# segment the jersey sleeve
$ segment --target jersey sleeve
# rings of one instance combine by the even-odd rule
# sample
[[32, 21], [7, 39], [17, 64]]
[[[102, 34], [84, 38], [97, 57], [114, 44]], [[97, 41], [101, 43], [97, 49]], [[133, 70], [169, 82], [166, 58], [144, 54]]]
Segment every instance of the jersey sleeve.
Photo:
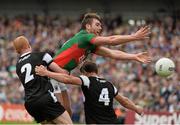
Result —
[[112, 84], [114, 91], [114, 98], [118, 93], [118, 92], [117, 88], [113, 85]]
[[85, 34], [87, 35], [83, 35], [82, 40], [82, 45], [84, 46], [88, 46], [89, 50], [91, 50], [92, 53], [96, 51], [97, 46], [93, 43], [93, 38], [94, 40], [95, 36], [94, 34]]
[[93, 34], [86, 34], [86, 38], [88, 42], [89, 40], [89, 43], [93, 44], [93, 38], [95, 38], [95, 35]]
[[42, 61], [45, 62], [45, 65], [48, 66], [53, 62], [53, 60], [50, 54], [46, 53], [45, 53], [43, 57]]
[[90, 81], [88, 77], [83, 75], [80, 75], [79, 78], [80, 78], [82, 82], [82, 86], [89, 88], [90, 84]]

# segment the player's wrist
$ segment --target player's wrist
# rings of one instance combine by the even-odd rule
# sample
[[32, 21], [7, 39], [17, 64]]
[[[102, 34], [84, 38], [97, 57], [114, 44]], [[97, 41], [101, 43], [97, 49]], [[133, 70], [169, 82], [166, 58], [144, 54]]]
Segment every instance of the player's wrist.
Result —
[[131, 56], [131, 60], [133, 60], [137, 61], [138, 59], [137, 60], [137, 55], [136, 54], [132, 54]]
[[144, 112], [143, 108], [137, 105], [136, 106], [136, 113], [137, 113], [142, 116], [144, 113]]
[[131, 40], [138, 40], [138, 38], [136, 34], [131, 34], [130, 37]]
[[49, 76], [50, 75], [50, 71], [46, 70], [44, 72], [44, 76]]

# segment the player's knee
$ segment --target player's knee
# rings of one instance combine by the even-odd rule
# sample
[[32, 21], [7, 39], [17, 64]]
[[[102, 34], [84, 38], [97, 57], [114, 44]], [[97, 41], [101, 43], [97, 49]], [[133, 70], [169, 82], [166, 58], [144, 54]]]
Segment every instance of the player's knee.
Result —
[[53, 121], [57, 124], [72, 124], [72, 121], [68, 113], [67, 112], [66, 110], [64, 113], [54, 120]]
[[71, 120], [70, 116], [66, 110], [63, 114], [66, 120], [66, 122], [69, 122], [66, 124], [72, 124], [72, 120]]
[[72, 115], [72, 111], [70, 107], [66, 109], [69, 114], [70, 118]]
[[48, 121], [44, 120], [46, 121], [41, 122], [41, 125], [55, 124], [54, 123], [53, 121]]

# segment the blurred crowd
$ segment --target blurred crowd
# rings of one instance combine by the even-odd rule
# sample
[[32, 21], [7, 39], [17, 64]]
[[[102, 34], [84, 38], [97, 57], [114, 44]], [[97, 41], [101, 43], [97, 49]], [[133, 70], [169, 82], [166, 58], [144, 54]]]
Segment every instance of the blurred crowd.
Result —
[[[100, 76], [104, 77], [114, 83], [118, 89], [119, 92], [130, 99], [137, 104], [143, 106], [148, 111], [170, 111], [168, 112], [180, 111], [180, 39], [180, 20], [175, 20], [169, 16], [159, 19], [147, 19], [144, 23], [150, 25], [152, 33], [149, 39], [140, 42], [140, 41], [133, 42], [119, 46], [111, 47], [108, 48], [116, 49], [132, 53], [137, 53], [143, 51], [147, 51], [153, 56], [153, 62], [147, 65], [132, 61], [120, 61], [94, 56], [88, 57], [99, 65], [99, 70]], [[24, 90], [17, 77], [15, 65], [18, 57], [13, 48], [11, 40], [20, 35], [25, 35], [29, 40], [34, 51], [55, 51], [67, 40], [80, 30], [81, 26], [80, 22], [81, 18], [75, 19], [64, 18], [59, 16], [35, 16], [26, 16], [6, 17], [4, 16], [0, 17], [0, 59], [1, 57], [0, 66], [0, 104], [5, 103], [11, 103], [22, 104], [24, 101]], [[103, 31], [102, 35], [122, 34], [130, 34], [136, 31], [140, 27], [136, 23], [132, 25], [122, 21], [120, 17], [104, 17]], [[68, 85], [69, 89], [69, 94], [71, 98], [73, 114], [73, 121], [80, 123], [84, 123], [83, 100], [83, 95], [79, 87]], [[176, 66], [175, 73], [171, 76], [167, 78], [162, 78], [155, 73], [154, 66], [155, 62], [162, 57], [166, 57], [170, 58], [174, 61]], [[119, 117], [124, 117], [127, 111], [115, 101], [114, 106]], [[77, 68], [74, 72], [78, 72]]]

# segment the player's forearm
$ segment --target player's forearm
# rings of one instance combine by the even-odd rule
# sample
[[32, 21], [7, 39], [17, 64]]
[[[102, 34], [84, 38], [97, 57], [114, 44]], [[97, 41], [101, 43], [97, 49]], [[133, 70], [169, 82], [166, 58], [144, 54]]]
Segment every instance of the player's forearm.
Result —
[[140, 28], [136, 33], [129, 35], [121, 35], [111, 36], [110, 39], [111, 42], [109, 42], [113, 45], [116, 45], [124, 43], [131, 42], [129, 41], [141, 40], [149, 38], [149, 34], [152, 33], [150, 31], [150, 27], [148, 26], [147, 26]]
[[134, 111], [138, 113], [138, 108], [137, 107], [132, 101], [125, 97], [121, 96], [117, 97], [116, 98], [116, 99], [122, 106], [126, 108]]
[[95, 37], [93, 40], [93, 44], [98, 45], [109, 45], [113, 46], [118, 45], [132, 41], [137, 40], [137, 38], [133, 35], [112, 35], [114, 36], [102, 37], [104, 36], [100, 37], [102, 36], [98, 37]]
[[109, 41], [110, 39], [110, 43], [108, 44], [113, 45], [117, 45], [129, 42], [137, 40], [137, 38], [132, 35], [113, 35], [115, 36], [110, 36]]
[[81, 85], [82, 83], [80, 78], [74, 76], [61, 73], [57, 73], [46, 70], [44, 74], [44, 75], [54, 79], [58, 81], [62, 82], [66, 84]]
[[60, 67], [54, 62], [52, 62], [49, 66], [50, 69], [55, 72], [69, 74], [67, 73], [69, 72], [64, 69]]
[[136, 60], [136, 55], [134, 54], [130, 54], [122, 51], [116, 50], [112, 50], [111, 54], [111, 58], [121, 60]]
[[136, 112], [137, 112], [137, 107], [136, 106], [132, 101], [125, 97], [124, 102], [124, 107], [125, 107]]
[[149, 26], [144, 26], [146, 27], [143, 27], [135, 33], [130, 35], [116, 35], [105, 37], [102, 36], [96, 37], [92, 40], [93, 43], [97, 45], [117, 45], [125, 43], [132, 41], [139, 40], [141, 40], [149, 38], [148, 35], [150, 34], [150, 30]]
[[46, 71], [45, 74], [45, 76], [47, 76], [56, 80], [64, 83], [67, 84], [70, 82], [69, 79], [69, 75], [61, 73], [57, 73], [49, 71]]

